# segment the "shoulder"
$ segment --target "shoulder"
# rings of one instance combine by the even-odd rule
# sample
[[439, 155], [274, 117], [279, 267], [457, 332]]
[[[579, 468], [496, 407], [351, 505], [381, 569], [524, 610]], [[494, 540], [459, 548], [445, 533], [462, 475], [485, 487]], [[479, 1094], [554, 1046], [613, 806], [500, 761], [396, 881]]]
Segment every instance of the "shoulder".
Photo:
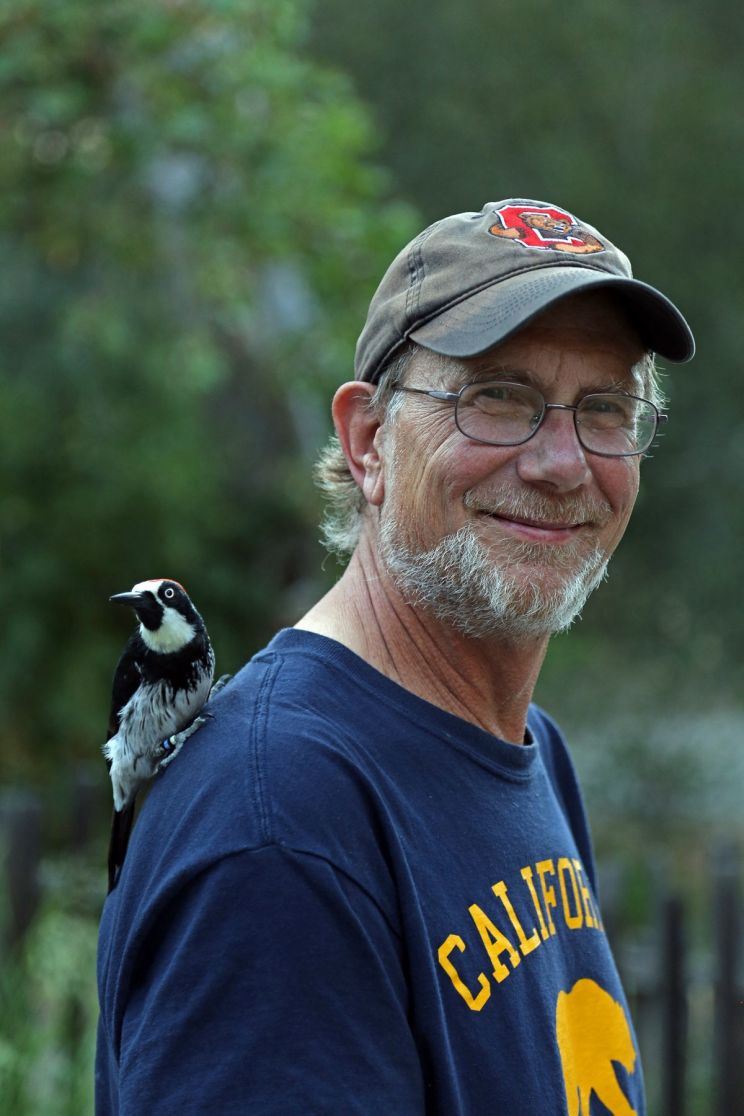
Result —
[[374, 700], [363, 688], [353, 688], [348, 677], [349, 661], [315, 640], [295, 639], [288, 632], [251, 660], [206, 707], [207, 723], [188, 740], [172, 764], [156, 779], [136, 825], [128, 860], [151, 875], [193, 875], [226, 856], [272, 846], [322, 857], [355, 879], [381, 856], [373, 838], [378, 797], [374, 770], [364, 742], [374, 713]]
[[533, 704], [529, 707], [528, 726], [540, 749], [544, 763], [552, 780], [558, 785], [578, 791], [578, 782], [573, 762], [566, 739], [563, 732], [555, 720], [539, 706]]
[[530, 705], [528, 725], [540, 749], [543, 763], [554, 794], [570, 826], [593, 884], [596, 884], [594, 862], [589, 825], [583, 797], [575, 767], [565, 737], [556, 722], [540, 706]]

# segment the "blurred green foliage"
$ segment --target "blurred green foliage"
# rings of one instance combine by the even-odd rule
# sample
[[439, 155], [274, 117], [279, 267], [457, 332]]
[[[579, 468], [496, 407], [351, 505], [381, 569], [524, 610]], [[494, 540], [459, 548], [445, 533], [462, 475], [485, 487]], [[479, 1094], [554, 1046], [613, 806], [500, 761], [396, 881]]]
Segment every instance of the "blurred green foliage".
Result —
[[46, 899], [26, 937], [14, 952], [2, 958], [0, 968], [0, 1116], [85, 1116], [93, 1111], [93, 1066], [98, 1008], [94, 977], [97, 929], [96, 921], [98, 897], [92, 886], [95, 877], [89, 862], [67, 857], [47, 865]]
[[345, 78], [301, 55], [307, 15], [300, 0], [166, 0], [162, 3], [21, 0], [0, 5], [0, 97], [3, 107], [0, 153], [0, 240], [6, 281], [0, 292], [4, 355], [0, 376], [0, 601], [5, 649], [0, 684], [3, 715], [2, 775], [37, 774], [75, 756], [95, 755], [104, 731], [111, 672], [131, 622], [108, 608], [107, 597], [148, 576], [173, 576], [186, 584], [209, 622], [222, 671], [234, 669], [323, 584], [309, 463], [326, 430], [329, 389], [349, 376], [353, 340], [374, 278], [413, 228], [411, 210], [386, 199], [386, 178], [368, 160], [373, 144], [369, 121]]

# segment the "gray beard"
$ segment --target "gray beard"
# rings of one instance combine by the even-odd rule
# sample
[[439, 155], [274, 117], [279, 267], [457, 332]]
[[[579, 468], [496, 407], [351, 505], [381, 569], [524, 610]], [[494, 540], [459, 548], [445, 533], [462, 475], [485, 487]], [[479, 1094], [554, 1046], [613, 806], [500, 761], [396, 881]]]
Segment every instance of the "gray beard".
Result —
[[[380, 518], [380, 551], [383, 562], [396, 587], [408, 604], [428, 610], [436, 619], [471, 638], [483, 639], [499, 635], [520, 642], [567, 630], [580, 614], [588, 597], [606, 576], [609, 558], [597, 544], [591, 552], [580, 557], [569, 548], [552, 553], [548, 561], [544, 547], [505, 539], [502, 554], [493, 545], [486, 547], [478, 537], [474, 526], [468, 524], [427, 550], [418, 550], [406, 542], [406, 534], [396, 516], [388, 514]], [[541, 567], [560, 575], [551, 588], [528, 580], [526, 566], [532, 563], [539, 575]]]

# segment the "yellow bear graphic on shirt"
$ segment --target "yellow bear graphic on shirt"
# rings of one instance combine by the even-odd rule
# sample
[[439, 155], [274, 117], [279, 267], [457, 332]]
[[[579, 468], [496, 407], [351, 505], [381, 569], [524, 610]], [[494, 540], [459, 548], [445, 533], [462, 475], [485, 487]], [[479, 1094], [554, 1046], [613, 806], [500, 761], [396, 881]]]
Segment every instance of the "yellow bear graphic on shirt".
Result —
[[559, 992], [556, 1010], [556, 1035], [561, 1056], [569, 1116], [590, 1116], [591, 1096], [594, 1092], [603, 1105], [615, 1116], [637, 1116], [619, 1085], [612, 1062], [618, 1062], [632, 1074], [636, 1060], [636, 1054], [626, 1015], [622, 1007], [601, 986], [589, 979], [579, 979], [569, 992]]

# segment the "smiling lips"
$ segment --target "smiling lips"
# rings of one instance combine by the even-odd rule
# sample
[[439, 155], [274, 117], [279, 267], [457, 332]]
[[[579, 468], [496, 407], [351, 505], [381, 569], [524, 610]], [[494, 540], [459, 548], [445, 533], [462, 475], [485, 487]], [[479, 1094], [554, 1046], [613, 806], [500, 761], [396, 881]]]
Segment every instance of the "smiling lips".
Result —
[[508, 516], [492, 512], [479, 513], [496, 521], [508, 531], [523, 538], [538, 541], [558, 543], [572, 539], [581, 528], [588, 526], [586, 521], [563, 523]]
[[477, 494], [471, 490], [465, 494], [463, 501], [466, 509], [480, 518], [488, 518], [495, 522], [504, 533], [518, 541], [528, 543], [560, 545], [576, 541], [586, 533], [601, 530], [611, 519], [613, 512], [608, 502], [590, 493], [575, 493], [564, 496], [561, 500], [536, 491], [524, 492], [505, 485], [490, 491]]

